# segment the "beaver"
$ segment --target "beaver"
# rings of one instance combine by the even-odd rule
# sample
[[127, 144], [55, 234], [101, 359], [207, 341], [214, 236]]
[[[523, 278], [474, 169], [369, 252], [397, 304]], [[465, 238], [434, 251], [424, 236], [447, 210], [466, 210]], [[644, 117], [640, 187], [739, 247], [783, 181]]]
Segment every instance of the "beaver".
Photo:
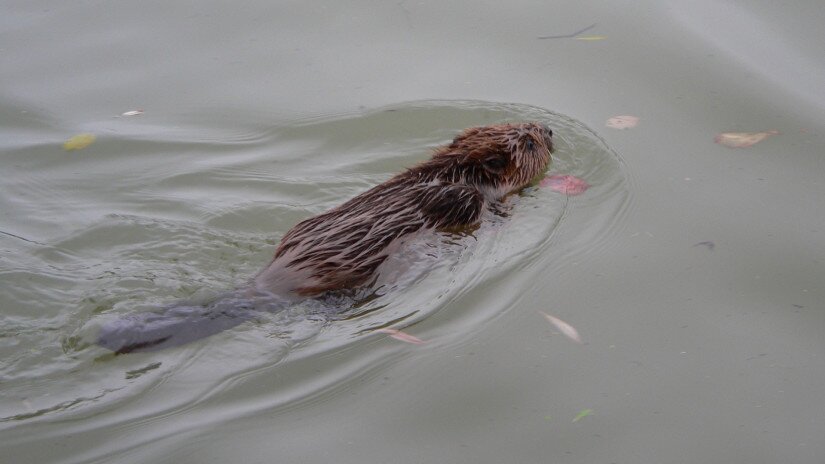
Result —
[[541, 123], [508, 123], [465, 129], [450, 143], [437, 148], [429, 159], [404, 171], [333, 209], [300, 222], [287, 232], [281, 240], [270, 263], [252, 278], [248, 287], [227, 293], [208, 305], [174, 304], [163, 311], [143, 313], [125, 317], [103, 326], [97, 343], [118, 353], [153, 350], [178, 345], [219, 332], [249, 319], [253, 308], [260, 309], [259, 299], [265, 295], [270, 308], [280, 308], [298, 300], [366, 286], [375, 281], [382, 263], [405, 243], [426, 232], [467, 228], [478, 223], [484, 210], [493, 206], [508, 194], [522, 189], [547, 169], [553, 149], [552, 130]]

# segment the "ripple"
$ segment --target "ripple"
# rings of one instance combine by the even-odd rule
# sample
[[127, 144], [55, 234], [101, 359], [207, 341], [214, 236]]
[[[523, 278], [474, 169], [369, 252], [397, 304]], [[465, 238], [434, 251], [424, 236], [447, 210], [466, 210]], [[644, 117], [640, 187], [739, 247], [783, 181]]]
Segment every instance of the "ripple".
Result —
[[[401, 104], [350, 115], [317, 118], [265, 127], [251, 123], [209, 150], [209, 158], [187, 173], [182, 167], [155, 177], [151, 184], [103, 199], [101, 204], [142, 205], [98, 217], [42, 246], [16, 240], [15, 291], [8, 299], [11, 307], [54, 305], [51, 318], [45, 323], [21, 311], [3, 312], [5, 333], [26, 332], [26, 336], [10, 344], [0, 337], [0, 352], [15, 360], [2, 371], [5, 398], [0, 409], [1, 426], [13, 443], [26, 443], [28, 427], [38, 424], [38, 438], [85, 433], [101, 443], [116, 435], [119, 441], [85, 451], [87, 456], [110, 456], [156, 439], [257, 412], [295, 407], [344, 390], [361, 377], [375, 374], [409, 350], [407, 345], [382, 342], [387, 336], [374, 331], [383, 327], [404, 328], [429, 341], [428, 348], [465, 342], [504, 313], [531, 288], [542, 283], [535, 275], [551, 275], [603, 248], [631, 204], [629, 182], [621, 159], [590, 129], [571, 118], [532, 106], [471, 101], [427, 101]], [[546, 123], [554, 130], [556, 150], [550, 172], [582, 177], [593, 186], [583, 195], [572, 197], [532, 186], [508, 200], [506, 217], [490, 213], [472, 235], [437, 235], [410, 246], [398, 260], [398, 277], [344, 315], [332, 317], [323, 308], [306, 302], [276, 314], [265, 314], [232, 330], [186, 346], [160, 352], [115, 356], [92, 344], [97, 330], [108, 320], [184, 298], [205, 301], [247, 279], [269, 260], [279, 236], [300, 219], [327, 209], [425, 158], [431, 148], [448, 141], [464, 127], [525, 119]], [[163, 142], [165, 154], [191, 150], [191, 145]], [[71, 191], [62, 186], [43, 192], [73, 201]], [[145, 141], [148, 151], [158, 151], [158, 142]], [[141, 171], [133, 163], [136, 178], [152, 177]], [[139, 152], [142, 142], [134, 140], [130, 149]], [[193, 132], [192, 139], [208, 139]]]

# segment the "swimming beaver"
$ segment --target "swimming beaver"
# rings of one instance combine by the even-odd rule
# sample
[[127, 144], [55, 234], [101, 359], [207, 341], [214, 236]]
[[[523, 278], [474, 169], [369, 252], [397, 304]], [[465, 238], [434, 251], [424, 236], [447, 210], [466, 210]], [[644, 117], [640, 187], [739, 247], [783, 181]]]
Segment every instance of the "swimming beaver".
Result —
[[493, 125], [466, 129], [449, 144], [438, 148], [430, 159], [401, 173], [325, 213], [303, 220], [286, 233], [276, 250], [273, 260], [253, 278], [249, 287], [228, 293], [207, 305], [176, 304], [162, 311], [136, 314], [113, 321], [101, 328], [98, 344], [118, 353], [153, 350], [178, 345], [216, 333], [238, 324], [251, 317], [252, 309], [261, 309], [255, 298], [266, 295], [270, 308], [280, 308], [299, 299], [367, 285], [375, 280], [383, 262], [405, 242], [422, 232], [466, 227], [476, 224], [484, 210], [508, 194], [524, 187], [547, 169], [553, 149], [552, 132], [547, 126], [535, 123]]

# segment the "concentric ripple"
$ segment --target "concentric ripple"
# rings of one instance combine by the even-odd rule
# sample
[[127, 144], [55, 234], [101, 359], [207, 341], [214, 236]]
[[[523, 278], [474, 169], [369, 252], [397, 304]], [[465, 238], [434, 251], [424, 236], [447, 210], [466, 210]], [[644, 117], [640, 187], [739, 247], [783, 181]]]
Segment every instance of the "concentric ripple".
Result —
[[[600, 248], [630, 204], [627, 177], [620, 160], [593, 131], [573, 119], [533, 106], [466, 101], [428, 101], [402, 104], [360, 113], [263, 126], [260, 121], [238, 128], [194, 127], [150, 140], [152, 129], [132, 128], [133, 137], [99, 142], [109, 148], [97, 160], [104, 165], [117, 159], [129, 166], [129, 173], [102, 179], [93, 171], [69, 184], [60, 180], [69, 166], [38, 167], [39, 178], [53, 178], [47, 193], [61, 201], [40, 206], [60, 224], [61, 207], [71, 228], [52, 238], [1, 235], [5, 261], [1, 271], [3, 292], [0, 381], [4, 384], [0, 418], [4, 450], [63, 435], [90, 434], [100, 446], [94, 450], [66, 448], [66, 455], [89, 460], [115, 456], [143, 444], [263, 410], [279, 410], [332, 394], [365, 375], [373, 375], [410, 348], [400, 343], [385, 343], [380, 328], [405, 329], [428, 341], [428, 350], [466, 340], [513, 306], [513, 302], [561, 267]], [[480, 227], [470, 235], [438, 235], [415, 244], [393, 259], [397, 274], [377, 295], [333, 318], [315, 303], [298, 304], [280, 313], [264, 314], [236, 328], [189, 345], [160, 352], [115, 356], [92, 344], [98, 329], [108, 320], [184, 298], [204, 301], [245, 281], [268, 262], [280, 236], [300, 219], [326, 210], [427, 157], [430, 150], [469, 126], [522, 120], [544, 122], [554, 130], [556, 150], [550, 172], [583, 177], [593, 187], [575, 198], [535, 186], [509, 198], [502, 212], [488, 214]], [[4, 203], [27, 208], [29, 215], [38, 216], [38, 204], [25, 204], [27, 196], [45, 197], [44, 183], [11, 191]], [[95, 201], [80, 220], [66, 207]], [[558, 244], [555, 234], [564, 228], [572, 239]], [[9, 156], [27, 156], [38, 147], [23, 147]], [[204, 153], [192, 148], [210, 146]], [[27, 432], [37, 426], [36, 438]]]

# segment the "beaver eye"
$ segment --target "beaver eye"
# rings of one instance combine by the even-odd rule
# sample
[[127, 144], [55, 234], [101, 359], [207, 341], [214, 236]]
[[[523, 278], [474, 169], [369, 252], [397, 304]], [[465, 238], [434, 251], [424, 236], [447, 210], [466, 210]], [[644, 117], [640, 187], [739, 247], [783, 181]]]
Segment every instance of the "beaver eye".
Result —
[[527, 150], [533, 150], [535, 149], [535, 145], [532, 139], [527, 139], [526, 143], [525, 141], [525, 146]]

